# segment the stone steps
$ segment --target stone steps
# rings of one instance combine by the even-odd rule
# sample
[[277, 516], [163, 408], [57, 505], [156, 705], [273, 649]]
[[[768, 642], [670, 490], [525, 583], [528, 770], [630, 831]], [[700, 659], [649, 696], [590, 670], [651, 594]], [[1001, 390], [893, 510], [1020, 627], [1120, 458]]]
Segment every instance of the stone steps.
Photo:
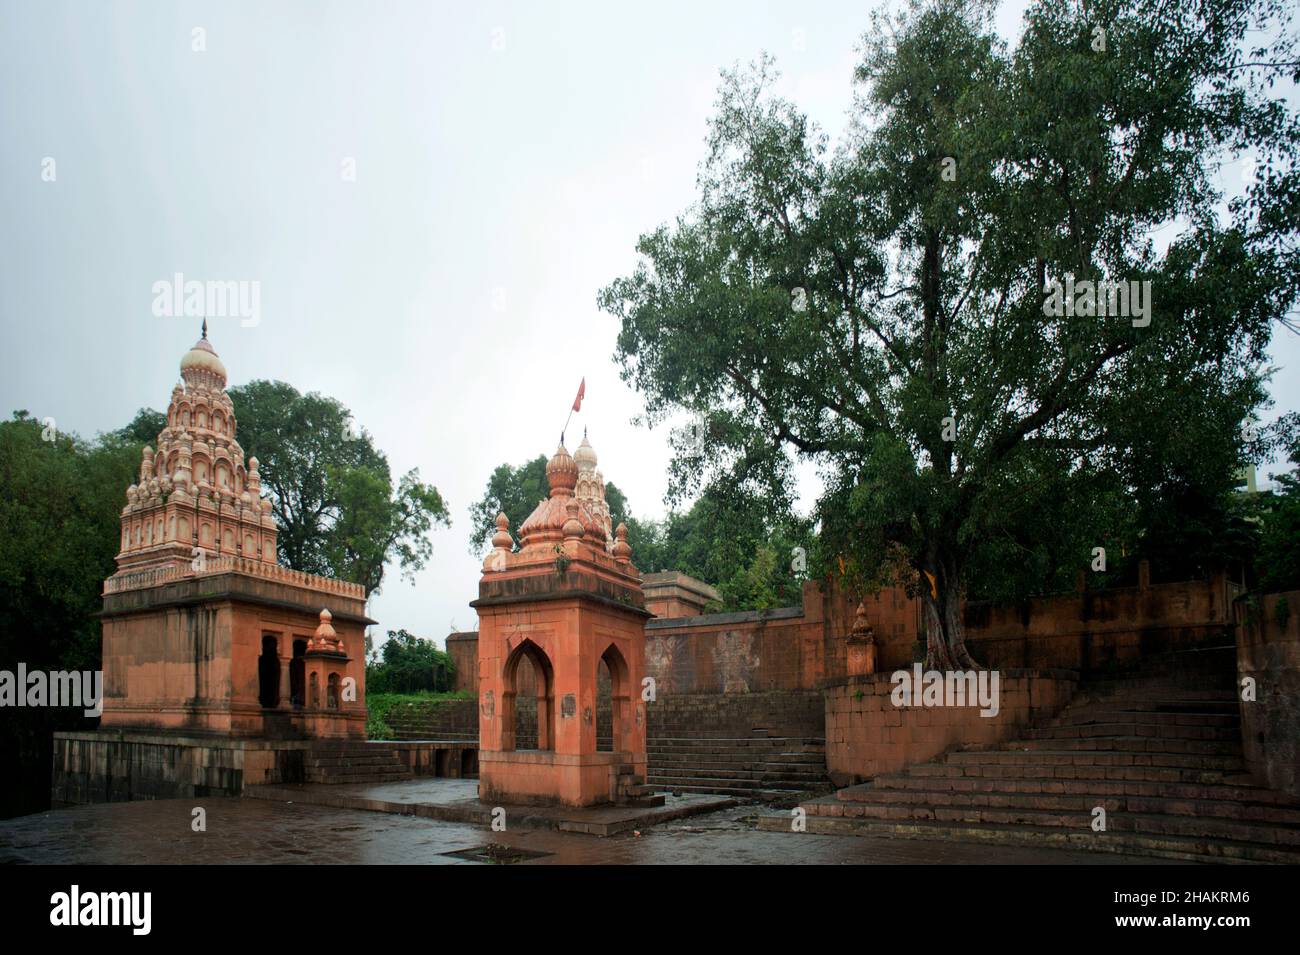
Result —
[[[1300, 810], [1300, 801], [1287, 795], [1247, 784], [1219, 783], [1197, 783], [1111, 780], [1095, 778], [1061, 779], [1025, 777], [1009, 779], [990, 779], [959, 777], [949, 777], [938, 780], [932, 777], [903, 774], [890, 774], [876, 777], [869, 786], [877, 792], [896, 790], [933, 792], [1014, 793], [1070, 794], [1109, 797], [1159, 797], [1175, 800], [1221, 800], [1245, 804], [1282, 807]], [[851, 787], [839, 791], [839, 799], [853, 799], [851, 794], [863, 787]]]
[[1069, 737], [1026, 738], [1004, 745], [1004, 751], [1023, 752], [1071, 752], [1086, 751], [1128, 753], [1157, 753], [1231, 757], [1240, 752], [1240, 741], [1207, 740], [1176, 738], [1161, 736], [1096, 736], [1090, 735]]
[[1053, 749], [1038, 748], [1008, 749], [991, 750], [961, 750], [948, 754], [947, 759], [955, 766], [1002, 767], [1061, 767], [1070, 766], [1093, 767], [1147, 767], [1184, 769], [1200, 772], [1239, 773], [1244, 771], [1244, 763], [1240, 756], [1224, 754], [1201, 754], [1174, 752], [1121, 750]]
[[[968, 801], [951, 805], [929, 806], [889, 802], [876, 803], [830, 800], [819, 803], [820, 815], [849, 819], [864, 819], [888, 821], [923, 821], [1030, 826], [1038, 828], [1065, 828], [1090, 833], [1093, 816], [1090, 808], [1077, 810], [977, 805]], [[1149, 835], [1168, 835], [1201, 840], [1225, 840], [1285, 847], [1296, 853], [1296, 861], [1300, 861], [1300, 826], [1231, 818], [1172, 815], [1156, 812], [1124, 812], [1106, 810], [1107, 833], [1131, 832]]]
[[675, 782], [668, 783], [651, 779], [654, 788], [661, 791], [669, 790], [674, 793], [726, 795], [741, 798], [754, 799], [766, 802], [787, 801], [796, 793], [805, 790], [770, 789], [746, 787], [731, 784], [726, 780], [702, 781], [696, 784], [686, 784]]
[[[953, 841], [1055, 848], [1159, 857], [1189, 862], [1252, 863], [1294, 864], [1300, 860], [1300, 854], [1287, 848], [1261, 844], [1120, 831], [1098, 833], [1047, 827], [919, 821], [898, 822], [813, 816], [806, 817], [806, 833], [851, 836], [881, 836], [939, 841]], [[762, 816], [758, 820], [758, 828], [765, 831], [791, 832], [791, 817], [783, 812]]]
[[322, 743], [313, 748], [304, 758], [304, 782], [333, 784], [395, 781], [413, 778], [413, 774], [395, 750], [381, 743]]
[[[1227, 646], [1192, 652], [1186, 671], [1178, 670], [1179, 654], [1168, 654], [1137, 671], [1084, 683], [1068, 706], [1044, 725], [1024, 731], [1021, 739], [988, 748], [960, 748], [928, 762], [805, 803], [807, 831], [1042, 845], [1160, 856], [1191, 861], [1300, 862], [1300, 800], [1259, 787], [1245, 776], [1240, 743], [1239, 705], [1234, 695], [1235, 653]], [[791, 819], [776, 814], [760, 817], [759, 828], [789, 831]], [[1093, 831], [1095, 808], [1105, 809], [1105, 832]]]
[[657, 767], [650, 768], [649, 775], [658, 778], [668, 777], [685, 781], [689, 779], [721, 779], [762, 783], [767, 783], [780, 788], [795, 788], [808, 789], [825, 788], [826, 774], [813, 772], [797, 774], [760, 769], [722, 769], [706, 767]]
[[1213, 796], [1199, 797], [1176, 797], [1167, 794], [1141, 795], [1096, 792], [1092, 787], [1076, 786], [1072, 792], [1051, 793], [997, 790], [979, 791], [935, 789], [887, 789], [862, 786], [839, 791], [836, 798], [845, 803], [924, 810], [924, 814], [912, 815], [907, 818], [938, 818], [930, 813], [944, 809], [1001, 810], [1063, 812], [1087, 816], [1099, 805], [1109, 814], [1118, 813], [1148, 814], [1224, 819], [1247, 822], [1264, 822], [1296, 827], [1293, 834], [1300, 839], [1300, 808], [1285, 807], [1273, 802], [1252, 803]]
[[1241, 723], [1237, 712], [1229, 714], [1201, 712], [1171, 712], [1130, 708], [1105, 708], [1097, 706], [1081, 708], [1068, 707], [1054, 719], [1047, 723], [1045, 728], [1119, 723], [1168, 727], [1197, 727], [1237, 729]]
[[[1022, 779], [1028, 776], [1057, 780], [1100, 779], [1109, 781], [1140, 782], [1219, 783], [1234, 774], [1218, 770], [1208, 770], [1176, 765], [1139, 765], [1127, 764], [1095, 765], [1086, 761], [1049, 765], [1022, 764], [1018, 765], [966, 766], [939, 764], [926, 764], [910, 767], [909, 772], [918, 777], [958, 777], [996, 780], [1007, 779]], [[1241, 773], [1244, 769], [1238, 768], [1235, 773]]]
[[824, 739], [816, 737], [793, 737], [759, 736], [744, 738], [705, 738], [693, 736], [653, 737], [648, 741], [648, 783], [661, 790], [741, 796], [769, 801], [790, 799], [793, 794], [826, 791], [831, 785], [826, 775]]

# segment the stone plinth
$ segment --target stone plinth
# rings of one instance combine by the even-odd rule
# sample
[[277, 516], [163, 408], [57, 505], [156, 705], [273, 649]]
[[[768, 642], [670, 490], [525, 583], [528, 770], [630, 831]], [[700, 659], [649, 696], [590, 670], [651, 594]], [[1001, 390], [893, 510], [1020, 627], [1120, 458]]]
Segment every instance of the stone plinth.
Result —
[[715, 588], [689, 575], [675, 570], [643, 575], [643, 588], [647, 609], [659, 618], [681, 618], [701, 615], [711, 608], [721, 605], [721, 595]]

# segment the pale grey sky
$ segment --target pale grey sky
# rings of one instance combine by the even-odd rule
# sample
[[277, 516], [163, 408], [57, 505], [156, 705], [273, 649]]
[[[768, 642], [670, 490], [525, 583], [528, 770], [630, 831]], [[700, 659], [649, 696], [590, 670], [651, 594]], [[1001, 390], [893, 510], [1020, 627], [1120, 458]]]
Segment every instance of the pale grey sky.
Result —
[[[209, 336], [236, 384], [268, 377], [339, 398], [388, 455], [396, 476], [415, 466], [449, 501], [454, 524], [433, 534], [434, 556], [412, 588], [393, 569], [370, 607], [380, 632], [401, 627], [441, 641], [452, 624], [471, 629], [479, 568], [467, 551], [468, 511], [495, 465], [551, 452], [579, 379], [587, 377], [587, 400], [574, 425], [588, 427], [606, 478], [621, 486], [638, 515], [661, 516], [669, 456], [666, 433], [631, 426], [642, 402], [620, 380], [611, 358], [618, 324], [594, 305], [597, 290], [635, 265], [635, 239], [691, 204], [720, 69], [771, 51], [784, 75], [780, 89], [835, 138], [852, 100], [851, 74], [870, 7], [854, 2], [663, 2], [631, 8], [607, 3], [253, 2], [0, 1], [0, 415], [21, 407], [86, 436], [121, 426], [142, 406], [164, 409], [183, 353], [198, 335], [196, 321], [154, 316], [152, 284], [172, 277], [260, 282], [260, 320], [213, 319]], [[1300, 356], [1296, 338], [1280, 331], [1274, 360], [1288, 367], [1275, 413], [1300, 407], [1294, 375]], [[998, 24], [1013, 36], [1023, 3], [1005, 4]], [[41, 178], [47, 157], [55, 160], [55, 181]], [[207, 49], [194, 51], [197, 27]], [[356, 181], [341, 175], [351, 159]]]

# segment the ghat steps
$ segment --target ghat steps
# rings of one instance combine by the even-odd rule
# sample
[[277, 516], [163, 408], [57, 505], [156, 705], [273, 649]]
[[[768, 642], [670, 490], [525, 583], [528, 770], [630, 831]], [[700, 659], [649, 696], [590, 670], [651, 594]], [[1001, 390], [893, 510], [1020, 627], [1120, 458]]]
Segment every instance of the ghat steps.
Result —
[[[1047, 845], [1195, 861], [1300, 863], [1300, 800], [1260, 787], [1245, 772], [1240, 741], [1239, 705], [1235, 693], [1235, 648], [1224, 646], [1161, 655], [1129, 673], [1083, 682], [1074, 700], [1051, 721], [993, 749], [959, 749], [927, 762], [803, 804], [808, 832]], [[791, 816], [773, 814], [760, 818], [760, 829], [790, 831]], [[1105, 809], [1105, 831], [1093, 831], [1096, 808]]]

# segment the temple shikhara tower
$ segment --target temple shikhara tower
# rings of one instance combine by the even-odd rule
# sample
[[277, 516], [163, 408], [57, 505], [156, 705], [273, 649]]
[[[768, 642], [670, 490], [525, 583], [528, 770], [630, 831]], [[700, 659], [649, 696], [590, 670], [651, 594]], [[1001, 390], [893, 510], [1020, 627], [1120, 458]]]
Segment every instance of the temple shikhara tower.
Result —
[[[586, 439], [573, 457], [561, 443], [545, 469], [551, 493], [519, 527], [520, 549], [516, 552], [505, 514], [498, 514], [492, 552], [486, 557], [477, 600], [480, 728], [480, 800], [508, 803], [547, 803], [579, 806], [664, 800], [646, 794], [646, 708], [642, 698], [647, 610], [624, 524], [613, 532], [593, 449]], [[536, 749], [517, 747], [521, 664], [530, 662], [536, 685]], [[612, 750], [600, 751], [597, 737], [598, 671], [603, 660], [609, 672], [612, 719]]]
[[275, 739], [365, 737], [364, 664], [365, 590], [359, 585], [293, 571], [278, 564], [272, 503], [262, 497], [257, 457], [247, 458], [236, 438], [236, 421], [226, 388], [226, 369], [208, 340], [205, 321], [202, 336], [180, 361], [181, 383], [174, 388], [156, 448], [143, 449], [138, 482], [128, 488], [122, 515], [118, 571], [105, 581], [103, 614], [104, 728], [138, 728]]

